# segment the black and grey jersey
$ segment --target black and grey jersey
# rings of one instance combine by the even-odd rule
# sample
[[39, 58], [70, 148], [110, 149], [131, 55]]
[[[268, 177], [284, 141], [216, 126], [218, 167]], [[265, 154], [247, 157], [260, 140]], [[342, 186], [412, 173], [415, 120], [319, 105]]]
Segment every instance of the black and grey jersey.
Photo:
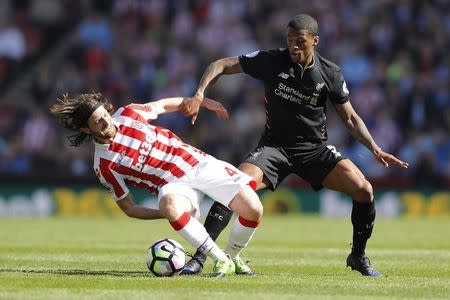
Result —
[[320, 145], [327, 139], [326, 120], [326, 103], [328, 98], [334, 103], [342, 104], [349, 100], [349, 92], [340, 69], [337, 65], [323, 58], [315, 51], [312, 65], [305, 68], [298, 64], [292, 62], [287, 48], [278, 50], [258, 51], [239, 57], [240, 63], [245, 73], [264, 82], [265, 90], [266, 126], [263, 138], [266, 145], [289, 147], [308, 147], [308, 145]]

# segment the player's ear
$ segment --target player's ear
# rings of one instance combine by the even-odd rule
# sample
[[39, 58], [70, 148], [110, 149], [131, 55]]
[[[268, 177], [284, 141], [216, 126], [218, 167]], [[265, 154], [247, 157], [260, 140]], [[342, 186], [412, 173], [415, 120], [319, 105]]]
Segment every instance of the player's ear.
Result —
[[88, 134], [91, 134], [91, 130], [87, 127], [81, 127], [80, 130], [80, 132]]
[[313, 45], [316, 46], [318, 45], [320, 39], [319, 36], [314, 36], [314, 38]]

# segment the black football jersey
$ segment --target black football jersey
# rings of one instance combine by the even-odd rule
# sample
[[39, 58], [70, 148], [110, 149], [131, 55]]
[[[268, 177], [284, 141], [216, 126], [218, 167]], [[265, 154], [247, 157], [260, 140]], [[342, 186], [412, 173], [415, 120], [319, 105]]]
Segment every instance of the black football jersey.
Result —
[[335, 103], [342, 104], [349, 100], [349, 92], [339, 66], [323, 58], [315, 51], [313, 63], [305, 69], [300, 65], [291, 61], [288, 49], [278, 49], [280, 50], [258, 51], [239, 57], [240, 63], [245, 73], [264, 82], [265, 90], [266, 126], [263, 138], [265, 145], [288, 147], [305, 147], [322, 144], [327, 138], [326, 121], [326, 105], [327, 99]]

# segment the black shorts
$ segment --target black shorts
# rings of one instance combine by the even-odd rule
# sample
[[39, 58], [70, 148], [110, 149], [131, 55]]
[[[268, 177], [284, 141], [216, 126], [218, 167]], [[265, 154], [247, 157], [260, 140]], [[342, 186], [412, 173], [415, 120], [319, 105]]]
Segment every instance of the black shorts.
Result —
[[311, 184], [312, 188], [316, 191], [322, 188], [322, 182], [339, 161], [346, 158], [339, 152], [338, 152], [334, 146], [324, 144], [308, 149], [301, 149], [278, 147], [272, 147], [263, 145], [259, 145], [255, 150], [250, 153], [244, 162], [252, 164], [260, 168], [271, 184], [270, 189], [273, 190], [290, 174], [296, 174]]

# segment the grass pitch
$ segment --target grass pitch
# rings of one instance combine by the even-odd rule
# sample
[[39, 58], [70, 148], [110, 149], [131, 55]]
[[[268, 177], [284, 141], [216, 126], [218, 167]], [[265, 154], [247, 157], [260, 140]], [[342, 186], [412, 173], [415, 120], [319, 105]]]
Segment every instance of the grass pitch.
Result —
[[[259, 274], [253, 277], [233, 276], [225, 278], [211, 278], [204, 276], [161, 278], [154, 277], [146, 268], [145, 259], [147, 247], [156, 239], [170, 237], [182, 243], [188, 251], [193, 250], [169, 226], [166, 221], [142, 221], [125, 218], [71, 219], [54, 218], [44, 219], [0, 219], [0, 299], [228, 299], [424, 299], [450, 299], [450, 218], [377, 220], [373, 237], [369, 242], [367, 254], [377, 268], [388, 276], [381, 278], [366, 278], [344, 267], [351, 237], [351, 225], [349, 220], [288, 215], [284, 216], [266, 216], [254, 239], [242, 256], [251, 260], [250, 264]], [[219, 244], [224, 247], [228, 231], [219, 238]], [[212, 270], [212, 262], [206, 265], [206, 274]]]

